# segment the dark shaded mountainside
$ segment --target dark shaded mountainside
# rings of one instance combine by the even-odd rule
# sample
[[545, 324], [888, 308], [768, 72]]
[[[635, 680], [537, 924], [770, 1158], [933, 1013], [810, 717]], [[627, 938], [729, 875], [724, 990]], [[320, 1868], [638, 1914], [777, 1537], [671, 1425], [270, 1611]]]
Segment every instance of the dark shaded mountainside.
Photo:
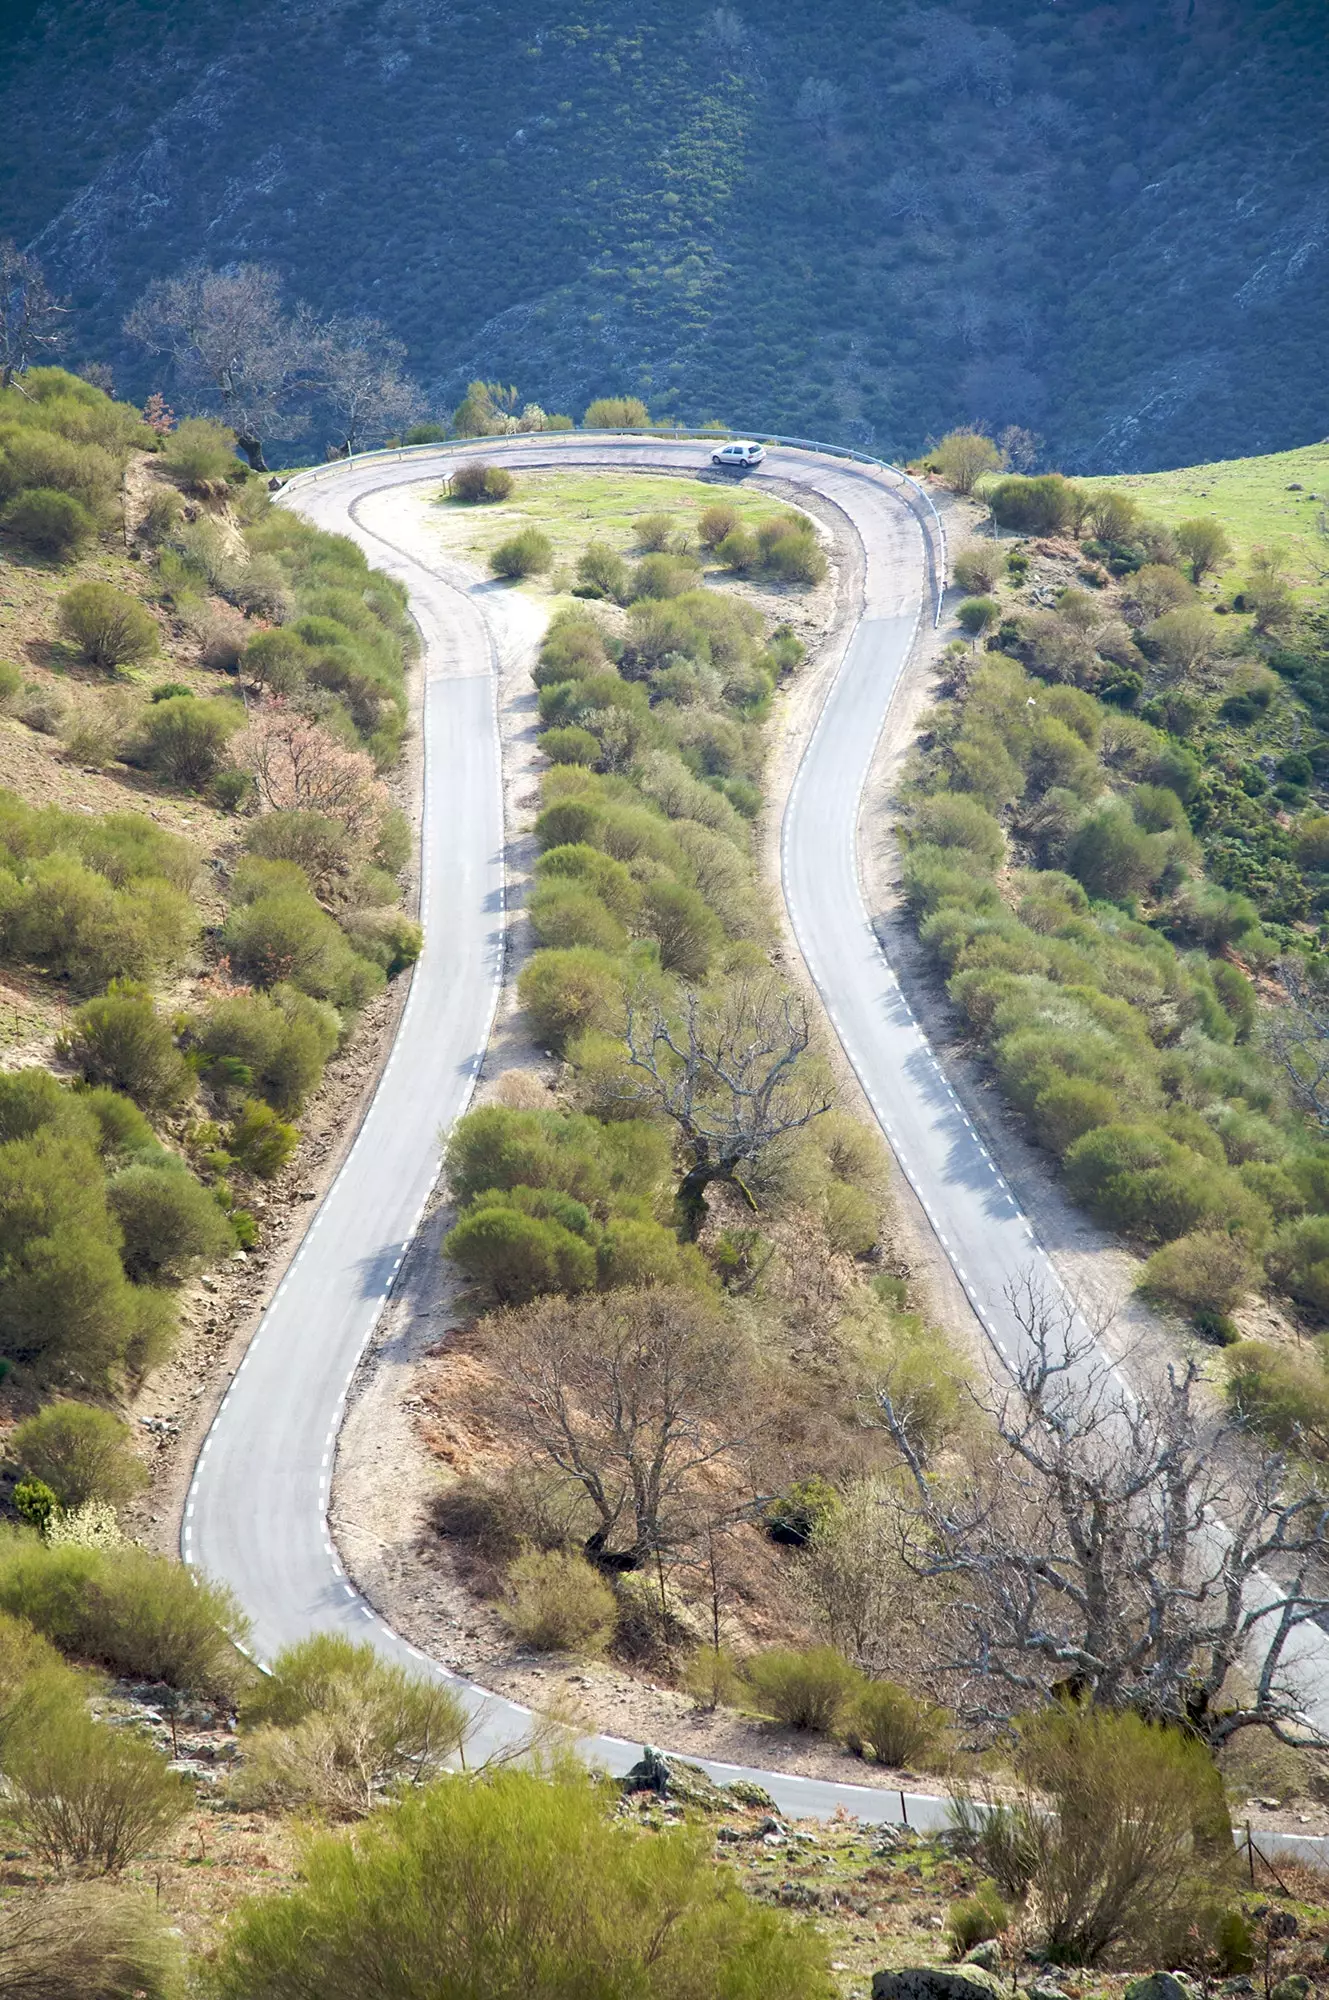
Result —
[[74, 305], [72, 352], [114, 364], [121, 393], [147, 391], [159, 373], [124, 345], [119, 322], [147, 279], [194, 259], [269, 261], [317, 311], [370, 311], [390, 324], [440, 409], [477, 373], [518, 381], [524, 395], [575, 413], [605, 387], [646, 394], [655, 414], [768, 425], [898, 453], [960, 421], [1032, 427], [1067, 468], [1145, 469], [1289, 447], [1329, 429], [1318, 340], [1329, 301], [1329, 25], [1323, 0], [956, 1], [933, 7], [886, 0], [769, 0], [761, 7], [669, 0], [216, 0], [182, 9], [166, 0], [12, 0], [0, 29], [0, 230], [31, 246]]

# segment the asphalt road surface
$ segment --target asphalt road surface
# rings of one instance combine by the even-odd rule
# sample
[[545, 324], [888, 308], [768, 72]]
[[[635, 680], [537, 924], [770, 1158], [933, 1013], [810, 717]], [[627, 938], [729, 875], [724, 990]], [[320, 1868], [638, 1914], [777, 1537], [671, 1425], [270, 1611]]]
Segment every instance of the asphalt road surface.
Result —
[[[527, 1734], [531, 1718], [521, 1707], [456, 1680], [390, 1630], [346, 1580], [326, 1525], [331, 1470], [348, 1389], [438, 1173], [444, 1135], [469, 1102], [503, 977], [504, 879], [494, 631], [483, 585], [464, 590], [363, 526], [356, 504], [388, 486], [439, 481], [456, 449], [370, 458], [297, 476], [282, 498], [319, 526], [356, 538], [372, 562], [405, 582], [425, 643], [425, 781], [421, 914], [426, 940], [390, 1059], [341, 1172], [319, 1209], [220, 1407], [197, 1464], [181, 1534], [184, 1559], [232, 1587], [253, 1621], [253, 1651], [260, 1660], [313, 1629], [340, 1630], [455, 1683], [474, 1712], [471, 1761]], [[800, 946], [848, 1058], [974, 1309], [1002, 1357], [1014, 1363], [1026, 1338], [1005, 1295], [1009, 1284], [1032, 1272], [1054, 1288], [1062, 1283], [947, 1081], [882, 954], [862, 899], [854, 851], [859, 802], [877, 740], [921, 618], [931, 615], [937, 554], [928, 512], [897, 475], [810, 452], [772, 447], [760, 473], [824, 495], [847, 514], [864, 547], [863, 605], [793, 786], [781, 836], [784, 893]], [[465, 457], [496, 456], [507, 466], [703, 469], [710, 447], [698, 441], [556, 437], [466, 446]], [[900, 1817], [899, 1793], [746, 1770], [789, 1812], [828, 1813], [839, 1805], [868, 1819]], [[1301, 1645], [1309, 1706], [1329, 1717], [1329, 1678], [1322, 1635], [1307, 1628]], [[626, 1769], [639, 1746], [593, 1737], [585, 1749], [612, 1770]], [[944, 1802], [920, 1794], [909, 1799], [910, 1821], [924, 1826], [944, 1812]], [[710, 1765], [719, 1780], [739, 1775], [737, 1767]]]

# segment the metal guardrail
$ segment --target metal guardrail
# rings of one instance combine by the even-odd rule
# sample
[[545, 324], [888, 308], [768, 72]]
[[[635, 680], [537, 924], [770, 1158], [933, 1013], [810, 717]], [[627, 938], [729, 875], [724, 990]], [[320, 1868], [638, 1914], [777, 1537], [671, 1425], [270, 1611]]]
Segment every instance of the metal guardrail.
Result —
[[[503, 433], [499, 436], [440, 441], [412, 446], [386, 447], [298, 470], [282, 486], [283, 493], [346, 470], [349, 465], [367, 461], [398, 463], [416, 456], [471, 453], [486, 446], [562, 438], [619, 438], [714, 443], [720, 433], [682, 427], [677, 429], [541, 431]], [[910, 473], [892, 463], [849, 448], [819, 441], [756, 431], [749, 434], [762, 443], [809, 451], [890, 473], [914, 491], [926, 505], [936, 532], [937, 550], [932, 551], [935, 587], [934, 628], [940, 624], [948, 574], [948, 545], [943, 521], [928, 491]]]

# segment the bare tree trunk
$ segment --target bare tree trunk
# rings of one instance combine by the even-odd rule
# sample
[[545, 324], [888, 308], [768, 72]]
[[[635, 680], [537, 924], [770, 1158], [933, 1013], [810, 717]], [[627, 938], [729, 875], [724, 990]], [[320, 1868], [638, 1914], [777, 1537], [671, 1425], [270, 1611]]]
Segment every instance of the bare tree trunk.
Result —
[[264, 473], [270, 470], [265, 461], [262, 443], [259, 437], [245, 430], [237, 430], [235, 434], [238, 447], [254, 471]]

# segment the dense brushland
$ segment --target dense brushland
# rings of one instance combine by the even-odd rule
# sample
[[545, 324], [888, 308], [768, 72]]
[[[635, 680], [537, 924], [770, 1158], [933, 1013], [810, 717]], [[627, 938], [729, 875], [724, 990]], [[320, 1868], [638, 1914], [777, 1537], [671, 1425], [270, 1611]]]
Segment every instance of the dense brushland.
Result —
[[77, 356], [111, 362], [140, 396], [157, 380], [118, 330], [148, 276], [172, 274], [205, 246], [210, 263], [270, 262], [317, 311], [385, 315], [441, 414], [478, 371], [516, 380], [545, 407], [578, 410], [605, 380], [646, 393], [664, 416], [724, 418], [900, 451], [959, 420], [1025, 425], [1047, 436], [1051, 461], [1111, 470], [1287, 447], [1322, 427], [1316, 339], [1324, 308], [1323, 19], [1315, 0], [1123, 0], [1084, 10], [976, 0], [877, 9], [715, 6], [708, 0], [640, 11], [615, 1], [568, 15], [534, 1], [446, 13], [419, 0], [308, 10], [285, 0], [251, 0], [213, 15], [62, 0], [7, 9], [0, 48], [0, 232], [34, 245], [71, 303]]
[[[1242, 466], [1195, 469], [1156, 481], [1136, 479], [1098, 487], [988, 475], [980, 490], [1002, 539], [974, 541], [956, 555], [960, 625], [974, 636], [950, 644], [942, 701], [929, 717], [907, 788], [905, 888], [952, 997], [1035, 1139], [1061, 1161], [1072, 1197], [1151, 1254], [1141, 1282], [1212, 1336], [1231, 1341], [1240, 1305], [1261, 1284], [1291, 1299], [1315, 1326], [1329, 1306], [1322, 1275], [1329, 1213], [1323, 1119], [1314, 1080], [1323, 1040], [1326, 720], [1322, 536], [1305, 517], [1311, 452]], [[1233, 1357], [1238, 1404], [1295, 1439], [1294, 1375], [1316, 1394], [1301, 1407], [1313, 1427], [1300, 1438], [1320, 1453], [1318, 1364], [1243, 1345]], [[1293, 547], [1272, 540], [1292, 502], [1304, 532]], [[1272, 1410], [1256, 1381], [1267, 1363], [1283, 1398]]]
[[[397, 906], [410, 837], [380, 778], [396, 761], [406, 721], [404, 667], [413, 639], [399, 587], [369, 571], [359, 551], [271, 507], [266, 489], [243, 474], [229, 434], [201, 421], [170, 428], [58, 369], [34, 369], [0, 397], [0, 543], [7, 563], [0, 646], [26, 662], [0, 664], [0, 716], [10, 788], [0, 793], [0, 963], [12, 1064], [0, 1081], [0, 1350], [20, 1412], [53, 1390], [97, 1400], [137, 1383], [171, 1350], [183, 1285], [260, 1237], [251, 1208], [296, 1153], [301, 1111], [364, 1005], [418, 949], [418, 934]], [[104, 1473], [70, 1485], [27, 1429], [13, 1446], [29, 1519], [132, 1497], [136, 1483]], [[53, 1405], [81, 1452], [120, 1433], [110, 1412], [84, 1400]]]

